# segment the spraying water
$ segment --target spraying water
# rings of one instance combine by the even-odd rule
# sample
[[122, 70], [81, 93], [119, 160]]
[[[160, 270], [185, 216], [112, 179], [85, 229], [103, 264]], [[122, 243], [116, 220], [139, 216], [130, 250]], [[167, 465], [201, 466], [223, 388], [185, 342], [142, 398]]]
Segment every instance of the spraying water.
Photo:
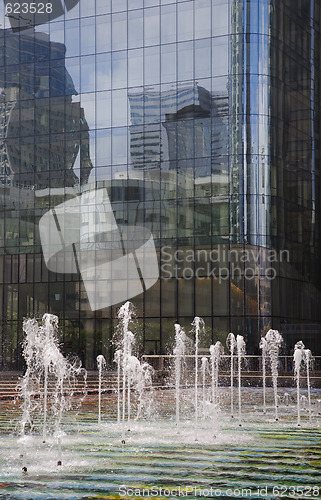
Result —
[[[138, 410], [136, 418], [140, 417], [144, 413], [152, 416], [153, 401], [152, 394], [152, 380], [153, 368], [147, 363], [141, 363], [133, 353], [135, 342], [135, 336], [129, 329], [130, 323], [132, 323], [135, 315], [134, 306], [129, 302], [127, 302], [119, 309], [118, 316], [119, 321], [117, 330], [118, 334], [117, 344], [118, 348], [115, 353], [115, 360], [117, 364], [118, 412], [118, 422], [122, 421], [122, 444], [125, 444], [125, 426], [127, 421], [127, 429], [130, 431], [131, 418], [132, 414], [132, 399], [131, 394], [134, 389], [138, 394]], [[122, 392], [122, 412], [121, 409], [120, 392]], [[127, 404], [127, 420], [126, 418], [126, 402]], [[148, 391], [149, 397], [145, 397]], [[122, 384], [122, 391], [119, 389]]]
[[201, 360], [202, 383], [202, 392], [203, 408], [203, 412], [205, 418], [206, 395], [206, 377], [208, 370], [208, 361], [207, 357], [203, 356]]
[[183, 365], [185, 360], [186, 346], [186, 340], [187, 338], [183, 330], [180, 325], [176, 323], [175, 326], [175, 345], [173, 351], [175, 358], [174, 370], [175, 376], [175, 388], [176, 410], [176, 425], [179, 426], [180, 412], [180, 388]]
[[227, 337], [226, 344], [230, 352], [230, 383], [231, 405], [231, 416], [233, 419], [234, 415], [234, 402], [233, 398], [234, 386], [233, 376], [234, 370], [234, 354], [236, 347], [236, 341], [235, 337], [233, 333], [229, 333]]
[[122, 444], [125, 444], [125, 431], [126, 409], [126, 387], [127, 389], [127, 403], [128, 419], [130, 420], [130, 367], [129, 361], [132, 355], [132, 351], [134, 342], [134, 335], [129, 329], [129, 325], [133, 320], [135, 313], [133, 304], [128, 301], [118, 310], [118, 337], [119, 335], [118, 342], [119, 350], [121, 351], [120, 358], [122, 362]]
[[120, 398], [121, 394], [120, 386], [121, 384], [121, 375], [122, 355], [122, 351], [123, 350], [119, 349], [115, 351], [114, 360], [116, 362], [117, 366], [117, 422], [119, 425], [121, 418], [121, 402]]
[[296, 383], [297, 391], [297, 425], [300, 426], [301, 424], [301, 415], [300, 392], [300, 376], [301, 366], [304, 356], [304, 351], [305, 347], [302, 341], [300, 341], [295, 344], [294, 349], [294, 353], [293, 357], [294, 361], [294, 371]]
[[239, 422], [239, 426], [241, 426], [241, 368], [242, 358], [244, 358], [246, 345], [245, 344], [244, 337], [240, 335], [237, 335], [236, 340], [237, 355], [238, 361], [238, 404]]
[[[130, 430], [131, 412], [131, 387], [136, 384], [140, 377], [140, 363], [137, 357], [131, 354], [127, 358], [127, 368], [126, 366], [128, 381], [127, 389], [128, 413], [127, 417], [128, 423], [128, 430]], [[134, 335], [133, 338], [134, 340]]]
[[224, 353], [224, 349], [222, 344], [219, 341], [212, 345], [210, 347], [211, 373], [212, 383], [212, 401], [215, 406], [219, 405], [218, 404], [218, 389], [219, 369], [219, 365], [221, 357]]
[[38, 353], [41, 351], [41, 338], [39, 334], [38, 322], [32, 318], [24, 320], [23, 329], [25, 334], [25, 338], [23, 342], [23, 355], [26, 365], [26, 370], [18, 385], [18, 389], [22, 398], [22, 416], [20, 424], [20, 433], [22, 437], [25, 436], [28, 429], [31, 433], [33, 429], [33, 420], [32, 416], [36, 411], [39, 404], [37, 400], [33, 399], [33, 396], [40, 393], [40, 378], [37, 373], [41, 371], [41, 364]]
[[[71, 407], [71, 399], [77, 379], [81, 376], [84, 382], [84, 391], [86, 386], [86, 372], [81, 366], [80, 359], [66, 359], [62, 354], [59, 348], [58, 335], [58, 317], [50, 314], [45, 314], [39, 323], [34, 319], [24, 319], [23, 328], [25, 336], [23, 343], [23, 354], [26, 364], [26, 370], [18, 385], [19, 392], [22, 399], [22, 414], [20, 432], [23, 444], [27, 440], [23, 439], [28, 431], [30, 435], [34, 430], [33, 417], [42, 411], [43, 415], [42, 430], [43, 441], [45, 443], [49, 432], [53, 433], [58, 443], [58, 458], [57, 465], [62, 465], [61, 450], [61, 440], [64, 434], [61, 428], [63, 413]], [[24, 457], [23, 469], [27, 469], [26, 465], [25, 452]], [[40, 399], [36, 398], [40, 394]], [[43, 404], [41, 409], [41, 401]]]
[[194, 393], [195, 409], [195, 422], [196, 438], [197, 440], [198, 418], [198, 362], [199, 340], [199, 336], [201, 331], [204, 330], [205, 325], [204, 321], [200, 318], [199, 317], [195, 317], [193, 322], [192, 323], [195, 335], [195, 389]]
[[259, 344], [259, 347], [262, 351], [262, 371], [263, 391], [263, 412], [265, 415], [266, 411], [266, 360], [268, 349], [268, 345], [266, 339], [262, 337]]
[[284, 404], [287, 408], [289, 406], [290, 402], [290, 398], [289, 393], [285, 392], [287, 393], [284, 393]]
[[138, 368], [136, 374], [135, 386], [138, 393], [138, 409], [137, 413], [136, 420], [144, 415], [149, 419], [153, 418], [155, 410], [154, 406], [152, 377], [154, 373], [153, 367], [146, 362], [138, 365]]
[[311, 423], [311, 395], [310, 376], [310, 371], [311, 367], [312, 355], [311, 351], [308, 349], [304, 349], [304, 358], [306, 365], [307, 388], [308, 392], [308, 406], [309, 420]]
[[123, 367], [122, 365], [123, 380], [122, 395], [123, 399], [122, 404], [122, 442], [125, 443], [125, 430], [126, 408], [126, 383], [127, 385], [127, 404], [128, 422], [130, 422], [130, 382], [131, 384], [130, 377], [131, 377], [130, 370], [130, 363], [129, 361], [132, 355], [132, 350], [134, 342], [134, 334], [128, 330], [124, 331], [122, 353]]
[[275, 420], [278, 421], [278, 403], [277, 392], [278, 370], [278, 362], [279, 352], [283, 339], [280, 333], [276, 330], [269, 330], [265, 337], [267, 347], [267, 351], [269, 356], [271, 367], [273, 386], [274, 393], [275, 413]]
[[307, 403], [308, 401], [306, 396], [305, 395], [301, 395], [300, 399], [301, 403], [301, 409], [306, 410], [307, 408]]
[[120, 336], [121, 336], [126, 332], [129, 330], [129, 326], [133, 321], [135, 317], [135, 309], [133, 305], [130, 301], [128, 301], [122, 306], [121, 306], [118, 312], [118, 318], [119, 322], [118, 326], [120, 331], [119, 332]]
[[[45, 315], [41, 324], [34, 320], [25, 320], [24, 325], [25, 338], [23, 348], [26, 364], [25, 376], [20, 380], [20, 394], [22, 398], [22, 415], [20, 432], [23, 463], [23, 471], [27, 472], [27, 457], [26, 452], [35, 421], [34, 415], [38, 412], [42, 417], [42, 436], [52, 435], [57, 439], [58, 453], [57, 465], [62, 465], [62, 441], [64, 434], [62, 427], [63, 410], [68, 409], [69, 401], [67, 394], [72, 393], [73, 382], [83, 371], [78, 361], [64, 358], [59, 349], [57, 333], [58, 321], [55, 316]], [[133, 410], [138, 400], [137, 419], [144, 415], [151, 419], [153, 408], [153, 389], [152, 382], [153, 368], [147, 363], [141, 363], [132, 353], [135, 341], [133, 333], [129, 330], [130, 322], [129, 318], [132, 313], [131, 307], [127, 306], [120, 315], [118, 347], [114, 357], [117, 364], [117, 389], [122, 396], [123, 410], [123, 444], [125, 436], [124, 427], [127, 407], [129, 422], [131, 413], [131, 393], [133, 396]], [[175, 356], [176, 404], [178, 400], [178, 422], [180, 413], [180, 387], [187, 338], [180, 326], [175, 325]], [[245, 345], [244, 338], [238, 334], [237, 339], [230, 333], [227, 343], [231, 354], [231, 389], [233, 389], [233, 355], [237, 351], [238, 369], [239, 422], [241, 423], [241, 363], [245, 353]], [[298, 391], [298, 423], [300, 424], [300, 405], [303, 401], [299, 399], [300, 373], [302, 361], [306, 362], [308, 385], [308, 395], [310, 386], [309, 375], [312, 353], [301, 343], [296, 344], [294, 356]], [[282, 339], [278, 332], [270, 330], [261, 345], [270, 357], [273, 376], [277, 379], [277, 370], [278, 354]], [[195, 318], [193, 324], [195, 335], [195, 415], [196, 437], [198, 430], [198, 403], [199, 353], [200, 335], [205, 323], [199, 318]], [[218, 342], [210, 347], [212, 384], [212, 398], [217, 404], [218, 376], [218, 368], [223, 349], [222, 345]], [[203, 402], [206, 403], [206, 378], [208, 371], [208, 358], [203, 357], [201, 363]], [[97, 356], [97, 363], [100, 374], [105, 364], [103, 356]], [[121, 400], [118, 398], [118, 418], [121, 422]], [[285, 404], [289, 405], [289, 395], [285, 393]], [[99, 402], [99, 421], [102, 407]], [[231, 390], [232, 402], [231, 407], [233, 412], [233, 393]], [[101, 382], [98, 390], [101, 394]], [[277, 383], [274, 387], [276, 395]], [[304, 405], [307, 402], [304, 395]]]
[[106, 361], [103, 355], [98, 355], [96, 359], [99, 374], [99, 378], [98, 397], [98, 423], [101, 424], [101, 400], [102, 382], [102, 372], [104, 368], [105, 370], [106, 365]]
[[42, 358], [44, 370], [44, 405], [43, 412], [44, 416], [43, 423], [43, 441], [46, 442], [47, 432], [47, 413], [48, 391], [48, 377], [50, 368], [54, 368], [55, 364], [61, 364], [61, 354], [58, 347], [58, 340], [56, 335], [58, 324], [58, 317], [48, 314], [43, 315], [43, 326], [39, 328], [42, 330], [43, 348]]

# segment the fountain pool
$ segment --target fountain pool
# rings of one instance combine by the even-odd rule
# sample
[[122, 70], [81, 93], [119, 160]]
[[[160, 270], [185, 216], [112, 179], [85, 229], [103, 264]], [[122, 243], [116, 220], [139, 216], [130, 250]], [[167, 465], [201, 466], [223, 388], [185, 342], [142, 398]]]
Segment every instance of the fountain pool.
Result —
[[[262, 409], [262, 389], [243, 388], [242, 427], [230, 415], [230, 391], [220, 387], [218, 393], [221, 409], [219, 414], [209, 406], [207, 418], [199, 416], [196, 442], [194, 414], [190, 419], [180, 416], [180, 433], [175, 424], [175, 389], [154, 390], [154, 398], [159, 408], [157, 420], [132, 420], [130, 433], [126, 430], [126, 445], [121, 444], [122, 424], [117, 422], [117, 394], [101, 394], [101, 424], [97, 420], [98, 396], [87, 396], [80, 409], [73, 408], [64, 418], [62, 449], [63, 466], [57, 467], [57, 445], [55, 436], [51, 436], [43, 443], [40, 420], [38, 429], [35, 421], [35, 434], [24, 437], [28, 470], [24, 474], [21, 469], [22, 461], [18, 435], [21, 412], [18, 405], [8, 401], [0, 402], [1, 419], [0, 424], [1, 443], [0, 460], [0, 498], [11, 499], [109, 499], [146, 497], [169, 498], [277, 498], [316, 498], [321, 495], [321, 432], [317, 401], [321, 396], [321, 390], [311, 390], [312, 412], [310, 421], [308, 410], [302, 409], [300, 429], [296, 421], [296, 389], [279, 389], [279, 421], [275, 423], [274, 408], [274, 392], [271, 387], [266, 389], [266, 415]], [[193, 403], [193, 390], [181, 388], [184, 400]]]
[[[209, 348], [209, 356], [202, 356], [199, 352], [205, 325], [201, 318], [196, 317], [192, 324], [191, 340], [179, 325], [175, 325], [174, 368], [171, 380], [161, 388], [152, 384], [153, 367], [135, 356], [135, 337], [129, 328], [133, 325], [134, 309], [128, 301], [120, 308], [114, 359], [117, 366], [117, 390], [102, 392], [102, 381], [106, 364], [102, 354], [97, 357], [98, 379], [98, 395], [85, 395], [86, 373], [77, 360], [63, 357], [58, 344], [58, 317], [46, 313], [40, 322], [30, 319], [24, 321], [23, 351], [27, 368], [18, 385], [20, 398], [13, 402], [0, 402], [0, 431], [1, 439], [0, 462], [0, 498], [15, 500], [60, 499], [76, 500], [134, 498], [264, 498], [315, 498], [321, 495], [321, 465], [320, 390], [311, 390], [309, 377], [312, 355], [302, 342], [297, 343], [294, 355], [296, 389], [278, 389], [278, 356], [283, 336], [271, 329], [266, 335], [267, 352], [271, 365], [273, 388], [257, 389], [242, 386], [241, 372], [246, 348], [243, 336], [228, 334], [228, 345], [231, 355], [231, 383], [229, 388], [219, 386], [217, 372], [224, 346], [218, 342]], [[83, 379], [84, 387], [82, 396], [75, 396], [76, 380]], [[307, 389], [300, 385], [301, 367], [306, 369]], [[237, 388], [233, 385], [234, 355], [237, 356]], [[187, 352], [192, 346], [194, 366], [188, 368]], [[233, 402], [238, 399], [238, 419], [233, 418]]]

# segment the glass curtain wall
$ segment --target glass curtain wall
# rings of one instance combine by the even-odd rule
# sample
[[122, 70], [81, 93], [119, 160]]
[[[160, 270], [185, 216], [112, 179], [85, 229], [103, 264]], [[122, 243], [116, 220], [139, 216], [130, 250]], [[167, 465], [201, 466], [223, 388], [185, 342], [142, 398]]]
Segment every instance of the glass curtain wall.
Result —
[[298, 1], [294, 10], [292, 1], [284, 1], [273, 4], [273, 15], [271, 27], [271, 214], [271, 243], [276, 248], [287, 248], [290, 255], [290, 263], [284, 263], [278, 270], [279, 279], [272, 285], [273, 295], [272, 311], [276, 322], [282, 330], [288, 344], [292, 345], [302, 338], [307, 345], [311, 345], [315, 353], [320, 353], [320, 310], [319, 306], [321, 297], [320, 240], [321, 215], [320, 196], [320, 73], [321, 66], [320, 51], [320, 2], [307, 0]]
[[224, 338], [229, 331], [246, 336], [249, 352], [256, 352], [258, 339], [269, 328], [279, 328], [287, 338], [288, 350], [298, 334], [316, 343], [321, 321], [317, 306], [320, 292], [320, 186], [319, 181], [320, 1], [296, 0], [297, 10], [286, 1], [186, 0], [67, 0], [46, 17], [9, 15], [8, 3], [1, 0], [0, 61], [0, 272], [1, 341], [0, 362], [3, 368], [21, 368], [22, 318], [50, 312], [59, 315], [64, 352], [79, 354], [89, 369], [94, 368], [96, 356], [101, 353], [112, 360], [111, 342], [120, 302], [93, 310], [80, 273], [48, 271], [43, 255], [39, 230], [39, 218], [62, 203], [79, 199], [82, 194], [106, 190], [116, 224], [145, 227], [153, 234], [159, 266], [159, 280], [143, 293], [130, 298], [136, 307], [139, 342], [147, 353], [169, 353], [176, 320], [188, 330], [195, 315], [203, 317], [207, 326], [203, 346]]

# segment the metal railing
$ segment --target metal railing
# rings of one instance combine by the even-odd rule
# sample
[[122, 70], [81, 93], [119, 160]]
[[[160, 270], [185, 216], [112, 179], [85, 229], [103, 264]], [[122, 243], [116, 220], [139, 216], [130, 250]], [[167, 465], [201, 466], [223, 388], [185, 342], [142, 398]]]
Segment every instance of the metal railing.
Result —
[[[143, 355], [142, 359], [147, 362], [156, 370], [161, 371], [165, 371], [169, 370], [173, 363], [175, 356], [173, 355]], [[250, 372], [262, 372], [262, 357], [257, 355], [244, 355], [242, 363], [243, 370]], [[293, 357], [289, 356], [279, 355], [279, 365], [278, 369], [280, 374], [288, 374], [289, 376], [293, 375]], [[220, 362], [220, 371], [228, 371], [230, 366], [230, 355], [222, 355]], [[321, 372], [321, 356], [314, 356], [311, 365], [311, 372]], [[187, 369], [193, 370], [195, 357], [194, 355], [186, 355], [185, 357]], [[199, 359], [206, 356], [209, 360], [210, 358], [209, 354], [200, 354]], [[267, 360], [267, 370], [269, 370], [269, 364]], [[268, 371], [267, 375], [269, 375]]]

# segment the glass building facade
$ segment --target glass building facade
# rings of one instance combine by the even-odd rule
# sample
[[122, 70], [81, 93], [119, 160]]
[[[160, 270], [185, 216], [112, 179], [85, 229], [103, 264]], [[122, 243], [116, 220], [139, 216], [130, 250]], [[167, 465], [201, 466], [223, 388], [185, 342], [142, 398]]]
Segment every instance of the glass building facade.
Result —
[[[86, 193], [93, 197], [95, 219], [103, 200], [94, 193], [105, 191], [112, 208], [113, 221], [117, 226], [143, 227], [152, 234], [158, 261], [158, 276], [138, 294], [127, 293], [137, 310], [137, 325], [146, 353], [168, 353], [176, 321], [188, 329], [195, 315], [201, 316], [206, 324], [205, 346], [231, 332], [246, 336], [248, 352], [257, 353], [259, 337], [270, 328], [279, 329], [285, 340], [285, 352], [290, 352], [294, 342], [302, 339], [315, 354], [320, 354], [321, 310], [320, 230], [321, 226], [320, 180], [321, 0], [68, 0], [49, 3], [12, 3], [0, 0], [0, 64], [0, 364], [3, 370], [21, 368], [22, 318], [50, 312], [59, 315], [63, 352], [80, 354], [88, 369], [94, 368], [97, 354], [112, 358], [111, 342], [121, 302], [93, 308], [79, 268], [56, 272], [46, 265], [38, 221], [64, 202], [66, 221], [73, 205]], [[114, 283], [122, 280], [114, 270]]]

